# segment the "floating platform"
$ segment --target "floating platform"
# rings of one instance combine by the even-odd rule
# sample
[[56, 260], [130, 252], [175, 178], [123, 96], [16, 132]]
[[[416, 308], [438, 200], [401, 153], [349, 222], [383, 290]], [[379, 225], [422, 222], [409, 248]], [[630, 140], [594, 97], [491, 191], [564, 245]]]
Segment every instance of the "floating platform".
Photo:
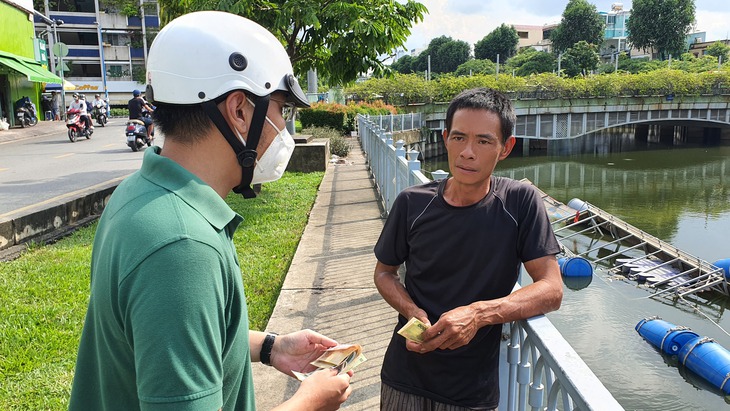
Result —
[[[555, 233], [561, 244], [566, 257], [582, 257], [597, 266], [602, 266], [611, 272], [623, 275], [629, 279], [645, 285], [653, 290], [653, 295], [677, 295], [681, 297], [705, 291], [714, 291], [726, 295], [730, 295], [725, 269], [690, 254], [637, 228], [613, 215], [587, 202], [573, 198], [567, 205], [555, 199], [536, 187], [541, 195]], [[522, 179], [525, 183], [533, 184], [527, 179]]]

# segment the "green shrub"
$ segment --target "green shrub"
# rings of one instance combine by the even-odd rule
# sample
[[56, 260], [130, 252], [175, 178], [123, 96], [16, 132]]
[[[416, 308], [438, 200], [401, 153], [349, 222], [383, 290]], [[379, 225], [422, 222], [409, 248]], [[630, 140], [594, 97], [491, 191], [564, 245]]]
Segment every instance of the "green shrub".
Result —
[[110, 116], [113, 117], [121, 117], [128, 118], [129, 114], [129, 110], [126, 108], [111, 108], [110, 111]]
[[350, 145], [348, 140], [343, 136], [337, 136], [330, 139], [330, 153], [338, 156], [339, 157], [346, 157], [349, 153], [350, 149]]
[[357, 104], [351, 103], [346, 105], [329, 103], [314, 103], [311, 108], [300, 111], [300, 120], [304, 129], [315, 127], [327, 127], [338, 131], [343, 134], [348, 134], [355, 129], [355, 121], [358, 114], [368, 114], [372, 115], [389, 114], [397, 114], [397, 109], [382, 102], [378, 102], [370, 103], [365, 102]]
[[330, 154], [336, 155], [339, 157], [345, 157], [349, 154], [350, 148], [349, 141], [337, 130], [327, 127], [311, 127], [302, 129], [302, 134], [307, 134], [311, 135], [315, 138], [324, 138], [329, 139], [330, 144], [329, 145]]

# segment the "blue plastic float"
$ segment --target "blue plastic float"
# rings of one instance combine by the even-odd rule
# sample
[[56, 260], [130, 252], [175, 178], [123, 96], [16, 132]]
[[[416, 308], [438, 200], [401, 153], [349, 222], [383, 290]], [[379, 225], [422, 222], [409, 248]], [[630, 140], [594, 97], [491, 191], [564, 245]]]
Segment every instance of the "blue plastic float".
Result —
[[558, 263], [560, 267], [561, 274], [566, 277], [591, 277], [593, 274], [593, 268], [589, 261], [581, 257], [564, 257], [562, 258], [558, 258]]
[[715, 387], [723, 391], [726, 395], [730, 394], [730, 351], [708, 337], [701, 337], [686, 327], [676, 326], [657, 317], [652, 317], [641, 320], [634, 328], [642, 337], [667, 355], [676, 355], [680, 364], [706, 380]]

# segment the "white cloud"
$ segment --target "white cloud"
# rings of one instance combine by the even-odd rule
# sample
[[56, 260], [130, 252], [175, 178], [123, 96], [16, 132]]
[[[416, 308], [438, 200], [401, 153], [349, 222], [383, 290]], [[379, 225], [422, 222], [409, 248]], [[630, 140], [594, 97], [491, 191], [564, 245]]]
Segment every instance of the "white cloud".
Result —
[[[522, 25], [541, 25], [559, 22], [568, 0], [452, 0], [420, 0], [429, 10], [423, 21], [412, 28], [412, 33], [406, 44], [406, 49], [425, 48], [431, 39], [444, 35], [449, 36], [457, 40], [462, 40], [472, 45], [492, 31], [502, 23]], [[695, 0], [697, 25], [697, 30], [707, 32], [707, 41], [728, 38], [730, 15], [730, 6], [726, 0]], [[609, 11], [612, 3], [620, 3], [620, 1], [600, 0], [588, 0], [596, 6], [598, 11]], [[624, 9], [630, 9], [632, 1], [623, 1]]]

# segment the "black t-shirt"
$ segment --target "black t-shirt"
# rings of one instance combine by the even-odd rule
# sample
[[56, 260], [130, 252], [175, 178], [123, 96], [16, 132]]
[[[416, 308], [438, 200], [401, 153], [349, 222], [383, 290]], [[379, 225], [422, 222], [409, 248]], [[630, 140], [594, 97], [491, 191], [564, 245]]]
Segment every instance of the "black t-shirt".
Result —
[[[374, 250], [379, 262], [390, 265], [406, 264], [405, 285], [412, 300], [426, 312], [432, 324], [446, 311], [478, 301], [500, 298], [510, 294], [518, 278], [520, 263], [560, 252], [559, 247], [540, 197], [532, 186], [506, 178], [492, 176], [490, 192], [479, 202], [471, 206], [454, 207], [443, 199], [445, 180], [407, 188], [397, 197]], [[394, 332], [386, 353], [381, 374], [382, 381], [396, 389], [458, 406], [496, 408], [499, 402], [499, 344], [502, 326], [482, 327], [468, 345], [455, 350], [438, 350], [423, 355], [406, 350], [404, 338]], [[399, 316], [395, 331], [409, 320]]]
[[144, 101], [140, 98], [132, 98], [128, 104], [129, 115], [129, 119], [139, 119], [142, 117], [142, 113], [144, 106]]

